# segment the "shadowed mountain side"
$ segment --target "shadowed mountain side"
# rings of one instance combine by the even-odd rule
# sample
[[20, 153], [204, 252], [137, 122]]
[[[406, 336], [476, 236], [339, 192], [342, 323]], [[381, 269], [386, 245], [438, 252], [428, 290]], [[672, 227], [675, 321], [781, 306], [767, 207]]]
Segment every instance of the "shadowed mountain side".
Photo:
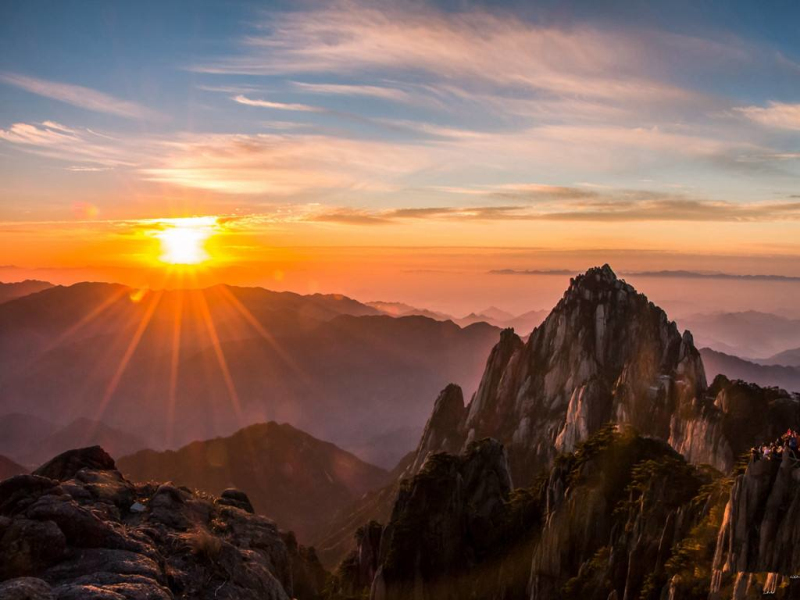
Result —
[[755, 383], [762, 386], [775, 386], [791, 391], [800, 392], [800, 367], [795, 367], [775, 365], [762, 365], [707, 348], [702, 348], [701, 353], [707, 374], [711, 378], [721, 373], [732, 379], [739, 379]]
[[8, 326], [0, 340], [0, 370], [0, 381], [6, 393], [0, 399], [0, 412], [29, 411], [58, 420], [83, 415], [144, 438], [147, 446], [158, 449], [228, 434], [251, 423], [271, 420], [288, 421], [312, 434], [359, 451], [362, 457], [390, 466], [413, 447], [409, 435], [391, 436], [401, 430], [420, 431], [428, 414], [430, 398], [448, 381], [459, 381], [467, 390], [476, 388], [485, 355], [497, 338], [497, 330], [483, 323], [462, 330], [454, 324], [417, 317], [400, 318], [340, 315], [338, 309], [362, 315], [376, 310], [340, 296], [303, 296], [221, 286], [202, 291], [149, 293], [132, 298], [130, 289], [102, 284], [85, 284], [50, 290], [0, 306], [0, 327]]
[[[472, 442], [463, 454], [432, 453], [416, 475], [401, 482], [391, 517], [384, 528], [371, 523], [357, 534], [358, 551], [348, 556], [334, 575], [337, 590], [370, 591], [371, 600], [404, 600], [408, 598], [515, 600], [642, 598], [650, 600], [668, 597], [685, 600], [704, 597], [710, 584], [713, 547], [730, 483], [712, 469], [690, 465], [664, 442], [639, 436], [630, 429], [608, 426], [576, 445], [575, 452], [560, 455], [553, 466], [529, 488], [512, 490], [503, 446], [490, 439]], [[374, 573], [374, 581], [364, 583], [363, 573]], [[332, 598], [359, 597], [343, 594]]]
[[46, 281], [30, 280], [26, 280], [20, 282], [6, 283], [0, 282], [0, 304], [25, 296], [39, 292], [54, 286]]
[[312, 532], [324, 526], [336, 511], [364, 494], [385, 484], [389, 475], [386, 471], [362, 461], [334, 445], [317, 439], [288, 425], [271, 422], [249, 426], [229, 437], [191, 443], [176, 451], [156, 452], [148, 449], [116, 461], [120, 470], [133, 481], [168, 480], [216, 495], [232, 486], [247, 493], [256, 511], [295, 531], [305, 541]]

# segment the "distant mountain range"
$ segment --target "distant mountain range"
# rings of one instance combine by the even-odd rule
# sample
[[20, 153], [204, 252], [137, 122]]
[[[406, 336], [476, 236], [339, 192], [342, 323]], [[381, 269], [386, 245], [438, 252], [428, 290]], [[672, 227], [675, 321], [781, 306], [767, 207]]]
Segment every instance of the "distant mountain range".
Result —
[[535, 327], [541, 323], [548, 314], [548, 310], [532, 310], [517, 316], [496, 307], [492, 306], [480, 311], [471, 313], [463, 317], [455, 317], [444, 313], [418, 308], [399, 302], [386, 302], [378, 301], [366, 303], [370, 306], [390, 316], [423, 316], [441, 321], [451, 321], [462, 327], [478, 323], [485, 323], [502, 328], [512, 327], [522, 335], [528, 335]]
[[385, 484], [388, 479], [388, 472], [366, 463], [331, 443], [321, 441], [288, 425], [271, 422], [249, 426], [228, 437], [192, 443], [176, 451], [159, 452], [147, 450], [119, 459], [117, 465], [120, 471], [131, 480], [140, 482], [166, 480], [217, 495], [227, 488], [237, 488], [247, 493], [256, 511], [295, 531], [303, 540], [322, 526], [334, 512], [370, 491]]
[[696, 314], [678, 319], [679, 326], [690, 330], [699, 345], [709, 347], [717, 351], [750, 359], [769, 357], [789, 349], [800, 347], [800, 320], [790, 319], [773, 314], [755, 311], [727, 312], [705, 314]]
[[413, 447], [438, 389], [452, 380], [475, 390], [486, 354], [499, 337], [499, 329], [481, 322], [467, 327], [417, 316], [389, 317], [372, 307], [340, 295], [302, 295], [220, 285], [203, 290], [142, 291], [115, 284], [85, 283], [67, 287], [57, 286], [0, 305], [0, 414], [27, 413], [63, 424], [83, 416], [140, 438], [143, 446], [159, 449], [178, 447], [191, 441], [229, 434], [248, 424], [273, 420], [291, 423], [311, 434], [356, 451], [367, 461], [390, 468]]
[[29, 472], [26, 468], [7, 457], [0, 454], [0, 481], [19, 474], [23, 474]]
[[765, 359], [760, 359], [753, 361], [760, 364], [769, 365], [789, 366], [794, 367], [800, 367], [800, 348], [793, 348], [776, 354]]
[[800, 392], [800, 367], [761, 364], [723, 353], [705, 347], [701, 351], [706, 372], [710, 378], [722, 373], [730, 379], [739, 379], [755, 383], [761, 386], [772, 386], [782, 388], [788, 391]]
[[19, 413], [12, 413], [0, 416], [0, 454], [5, 455], [24, 465], [34, 468], [55, 455], [69, 449], [94, 445], [102, 445], [113, 456], [119, 457], [147, 447], [143, 440], [124, 430], [113, 428], [101, 422], [85, 418], [79, 418], [62, 427], [41, 418]]
[[31, 280], [27, 280], [20, 282], [6, 283], [0, 282], [0, 304], [21, 297], [25, 296], [53, 287], [53, 285], [45, 281]]

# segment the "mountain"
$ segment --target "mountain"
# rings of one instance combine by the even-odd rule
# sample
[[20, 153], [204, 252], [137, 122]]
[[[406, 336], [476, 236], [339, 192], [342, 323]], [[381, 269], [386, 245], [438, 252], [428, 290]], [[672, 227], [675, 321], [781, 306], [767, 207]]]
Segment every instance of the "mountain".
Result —
[[[726, 519], [732, 481], [708, 467], [693, 466], [663, 441], [637, 435], [631, 428], [608, 425], [577, 444], [574, 452], [563, 454], [532, 486], [514, 489], [503, 447], [491, 438], [473, 442], [461, 455], [432, 454], [419, 472], [401, 482], [393, 509], [385, 526], [372, 522], [357, 531], [356, 548], [334, 572], [329, 586], [335, 593], [330, 600], [367, 596], [372, 600], [402, 600], [409, 598], [496, 600], [574, 598], [706, 599], [712, 582], [716, 540]], [[732, 574], [719, 575], [720, 589], [731, 597]]]
[[121, 429], [111, 427], [102, 422], [85, 418], [79, 418], [37, 442], [35, 447], [23, 455], [25, 464], [40, 464], [49, 456], [54, 456], [72, 448], [100, 445], [107, 449], [111, 457], [120, 457], [142, 449], [146, 447], [144, 441], [136, 436]]
[[253, 514], [246, 493], [231, 488], [214, 497], [165, 483], [132, 484], [119, 473], [112, 458], [98, 446], [65, 452], [31, 473], [0, 481], [0, 599], [134, 599], [169, 600], [174, 598], [263, 600], [321, 600], [326, 576], [312, 549], [298, 545], [293, 533], [282, 531], [270, 520]]
[[110, 427], [102, 422], [84, 418], [76, 419], [62, 428], [48, 421], [33, 416], [17, 413], [0, 416], [0, 453], [5, 454], [26, 465], [40, 465], [46, 458], [73, 448], [91, 445], [103, 445], [115, 456], [121, 456], [145, 448], [145, 443], [134, 435], [123, 430]]
[[732, 379], [740, 379], [756, 383], [762, 386], [774, 386], [793, 391], [800, 392], [800, 367], [759, 364], [707, 348], [702, 348], [701, 353], [706, 370], [710, 377], [719, 374], [723, 374]]
[[422, 316], [441, 321], [454, 320], [454, 318], [444, 313], [433, 311], [426, 309], [421, 309], [404, 303], [398, 302], [372, 301], [365, 304], [387, 315], [396, 317], [411, 316]]
[[26, 280], [21, 282], [6, 283], [0, 282], [0, 304], [21, 297], [36, 293], [54, 286], [46, 281], [30, 280]]
[[479, 311], [479, 314], [484, 316], [494, 321], [499, 322], [505, 322], [509, 321], [514, 318], [514, 315], [508, 312], [493, 306], [491, 306], [483, 310]]
[[120, 471], [133, 481], [167, 480], [216, 495], [228, 487], [235, 487], [247, 493], [257, 513], [262, 514], [297, 532], [303, 540], [313, 531], [319, 529], [334, 512], [369, 491], [384, 485], [387, 480], [387, 472], [364, 462], [334, 445], [317, 439], [288, 425], [272, 422], [249, 426], [228, 437], [192, 443], [176, 451], [159, 452], [147, 450], [117, 460]]
[[787, 350], [774, 355], [768, 358], [755, 361], [759, 364], [796, 367], [800, 367], [800, 348], [795, 348], [793, 349]]
[[678, 319], [680, 326], [691, 330], [698, 344], [702, 346], [707, 346], [717, 351], [743, 357], [762, 357], [771, 355], [800, 346], [800, 320], [792, 319], [768, 313], [753, 311], [727, 313], [697, 314]]
[[609, 422], [638, 430], [643, 435], [663, 441], [693, 464], [707, 463], [729, 473], [739, 455], [765, 440], [772, 439], [791, 424], [800, 424], [799, 398], [779, 389], [765, 389], [720, 377], [708, 386], [702, 360], [689, 332], [680, 333], [664, 312], [622, 280], [606, 265], [574, 278], [562, 299], [525, 343], [512, 331], [506, 329], [490, 354], [478, 390], [467, 404], [460, 386], [448, 385], [439, 395], [413, 458], [399, 480], [339, 513], [324, 534], [315, 539], [325, 562], [347, 547], [346, 536], [355, 530], [352, 516], [361, 514], [386, 524], [402, 483], [400, 479], [420, 474], [431, 457], [443, 452], [462, 456], [474, 442], [489, 437], [503, 444], [513, 485], [527, 488], [565, 453], [569, 453]]
[[466, 328], [421, 317], [392, 318], [344, 296], [301, 295], [219, 285], [205, 290], [140, 291], [117, 285], [88, 283], [54, 288], [0, 305], [0, 413], [24, 412], [62, 422], [85, 416], [141, 438], [146, 446], [156, 449], [175, 448], [195, 440], [227, 435], [252, 423], [274, 420], [288, 422], [316, 436], [359, 452], [362, 458], [390, 468], [413, 447], [430, 409], [430, 399], [450, 380], [472, 390], [477, 386], [485, 354], [496, 341], [500, 331], [482, 323]]
[[[513, 481], [524, 484], [562, 452], [568, 452], [608, 421], [631, 424], [643, 433], [667, 440], [690, 459], [730, 468], [734, 455], [728, 441], [722, 438], [713, 400], [705, 397], [707, 386], [702, 361], [689, 333], [680, 334], [674, 322], [669, 321], [664, 312], [622, 280], [606, 265], [574, 278], [563, 298], [525, 343], [510, 330], [505, 330], [489, 357], [480, 386], [468, 406], [452, 400], [437, 406], [420, 444], [416, 469], [429, 451], [459, 452], [475, 440], [490, 436], [504, 444], [508, 453]], [[439, 408], [448, 412], [441, 425], [435, 424]]]
[[27, 469], [5, 456], [0, 455], [0, 481], [16, 475], [27, 473]]
[[[45, 419], [21, 413], [12, 413], [0, 416], [0, 453], [13, 458], [20, 462], [34, 452], [42, 441], [54, 433], [58, 428], [55, 424]], [[33, 461], [37, 465], [41, 461]]]
[[519, 598], [658, 598], [657, 593], [668, 586], [670, 561], [675, 550], [720, 499], [722, 494], [714, 494], [713, 503], [694, 501], [705, 498], [702, 488], [714, 484], [714, 476], [690, 465], [665, 443], [610, 428], [601, 430], [559, 460], [537, 486], [513, 491], [502, 446], [490, 439], [473, 442], [463, 455], [433, 454], [419, 473], [403, 483], [390, 520], [381, 535], [378, 563], [370, 597], [374, 600], [397, 600], [414, 597], [454, 600], [461, 598], [495, 600]]

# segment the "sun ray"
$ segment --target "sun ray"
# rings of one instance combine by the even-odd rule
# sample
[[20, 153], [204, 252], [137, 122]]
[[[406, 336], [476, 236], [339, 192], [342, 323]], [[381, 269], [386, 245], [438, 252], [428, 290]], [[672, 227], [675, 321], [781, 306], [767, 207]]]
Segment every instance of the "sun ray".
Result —
[[288, 367], [297, 374], [305, 377], [306, 373], [279, 344], [272, 334], [264, 327], [231, 291], [227, 286], [222, 285], [215, 288], [225, 297], [237, 311], [247, 322], [275, 351]]
[[99, 317], [116, 302], [126, 295], [130, 291], [126, 288], [121, 288], [104, 300], [88, 313], [81, 318], [40, 350], [39, 356], [46, 354], [65, 342], [83, 328]]
[[103, 415], [135, 351], [160, 301], [163, 294], [163, 289], [154, 293], [129, 343], [121, 360], [107, 386], [100, 403], [97, 409], [96, 420], [99, 421]]
[[199, 290], [196, 296], [199, 309], [209, 337], [219, 367], [231, 401], [234, 412], [241, 427], [243, 424], [243, 418], [240, 400], [223, 351], [221, 345], [219, 337], [203, 290]]
[[175, 411], [177, 399], [178, 372], [179, 366], [183, 312], [183, 308], [185, 291], [180, 288], [180, 284], [183, 278], [181, 272], [178, 275], [179, 288], [173, 324], [173, 332], [170, 360], [170, 373], [167, 410], [166, 423], [167, 427], [166, 434], [166, 446], [171, 448], [173, 432]]

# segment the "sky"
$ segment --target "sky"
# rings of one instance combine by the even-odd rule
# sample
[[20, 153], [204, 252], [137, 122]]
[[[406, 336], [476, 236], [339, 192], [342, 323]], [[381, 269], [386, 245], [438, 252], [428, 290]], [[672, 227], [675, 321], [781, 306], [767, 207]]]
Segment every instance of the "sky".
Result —
[[374, 299], [404, 299], [459, 310], [479, 301], [508, 297], [516, 286], [531, 293], [531, 277], [492, 275], [495, 270], [582, 269], [601, 261], [623, 270], [679, 269], [747, 274], [800, 275], [800, 5], [795, 2], [275, 2], [94, 2], [5, 0], [0, 11], [0, 280], [46, 277], [61, 283], [87, 278], [155, 286], [164, 280], [158, 266], [160, 231], [176, 218], [203, 217], [212, 222], [204, 279], [308, 291], [337, 291]]

